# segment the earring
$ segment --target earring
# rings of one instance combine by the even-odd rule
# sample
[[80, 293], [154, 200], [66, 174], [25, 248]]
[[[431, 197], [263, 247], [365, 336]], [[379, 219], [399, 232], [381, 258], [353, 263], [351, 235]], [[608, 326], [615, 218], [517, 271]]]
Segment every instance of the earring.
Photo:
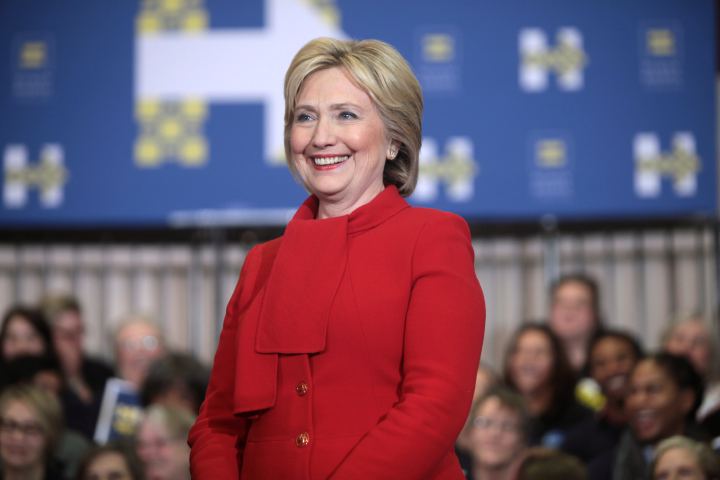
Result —
[[388, 157], [389, 160], [394, 160], [397, 155], [398, 152], [397, 147], [391, 145]]

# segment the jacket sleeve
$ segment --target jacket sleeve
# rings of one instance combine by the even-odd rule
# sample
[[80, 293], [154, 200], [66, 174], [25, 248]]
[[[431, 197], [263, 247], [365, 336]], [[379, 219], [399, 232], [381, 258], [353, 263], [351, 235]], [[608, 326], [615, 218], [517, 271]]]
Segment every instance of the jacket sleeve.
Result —
[[243, 297], [251, 289], [246, 284], [252, 276], [254, 248], [248, 253], [235, 289], [228, 304], [206, 395], [198, 417], [189, 434], [188, 443], [191, 447], [190, 456], [190, 468], [193, 479], [238, 479], [241, 467], [244, 445], [247, 432], [247, 419], [235, 417], [232, 412], [235, 380], [234, 373], [236, 350], [236, 334], [238, 327], [240, 305]]
[[451, 214], [444, 214], [426, 223], [417, 238], [413, 254], [413, 283], [406, 318], [400, 400], [358, 443], [333, 473], [332, 479], [386, 479], [425, 480], [432, 477], [444, 458], [451, 452], [454, 442], [466, 419], [472, 397], [484, 332], [485, 308], [483, 296], [474, 269], [474, 256], [467, 225], [461, 218]]

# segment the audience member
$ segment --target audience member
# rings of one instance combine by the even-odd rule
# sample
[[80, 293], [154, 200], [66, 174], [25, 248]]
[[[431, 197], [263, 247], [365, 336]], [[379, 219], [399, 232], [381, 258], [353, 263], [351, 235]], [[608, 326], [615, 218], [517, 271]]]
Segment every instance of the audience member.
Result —
[[152, 404], [159, 404], [184, 408], [197, 415], [204, 398], [209, 379], [209, 369], [190, 354], [174, 352], [157, 359], [150, 366], [140, 391], [141, 404], [146, 407]]
[[61, 363], [66, 387], [61, 396], [67, 427], [81, 432], [89, 438], [93, 436], [100, 408], [104, 387], [107, 380], [113, 376], [113, 370], [105, 363], [87, 356], [84, 350], [85, 327], [80, 304], [75, 298], [68, 296], [51, 296], [44, 299], [41, 303], [43, 310], [51, 325], [54, 345]]
[[122, 322], [116, 331], [114, 338], [117, 372], [120, 378], [131, 383], [135, 389], [139, 390], [144, 380], [151, 363], [165, 354], [165, 344], [159, 328], [148, 319], [137, 315], [132, 315]]
[[498, 385], [491, 387], [486, 394], [475, 401], [471, 410], [470, 446], [472, 455], [471, 469], [467, 472], [467, 480], [514, 480], [518, 467], [522, 461], [527, 445], [527, 435], [530, 424], [527, 410], [523, 398], [506, 387]]
[[662, 441], [658, 446], [651, 469], [653, 480], [720, 480], [720, 459], [707, 445], [682, 436], [674, 436]]
[[626, 402], [626, 411], [629, 428], [622, 436], [617, 451], [613, 473], [613, 480], [632, 480], [649, 477], [649, 464], [655, 448], [659, 442], [674, 435], [684, 435], [696, 438], [702, 438], [702, 434], [694, 424], [694, 418], [702, 397], [703, 387], [701, 378], [686, 358], [666, 353], [658, 353], [641, 360], [632, 371], [630, 382], [630, 389]]
[[566, 358], [564, 350], [559, 340], [546, 324], [528, 323], [520, 327], [513, 337], [506, 352], [504, 372], [506, 383], [521, 394], [525, 400], [532, 420], [529, 441], [530, 445], [541, 445], [555, 449], [561, 445], [568, 430], [575, 425], [592, 416], [592, 411], [579, 404], [575, 398], [574, 391], [576, 378]]
[[[472, 461], [471, 450], [472, 450], [471, 443], [472, 421], [472, 409], [464, 426], [457, 439], [455, 449], [457, 455], [461, 466], [465, 472], [470, 470]], [[478, 368], [476, 375], [476, 381], [471, 405], [475, 405], [478, 399], [484, 395], [489, 389], [498, 382], [496, 374], [487, 366], [481, 364]]]
[[518, 473], [517, 480], [587, 480], [587, 475], [585, 466], [576, 458], [568, 454], [552, 449], [540, 447], [535, 447], [528, 451], [519, 469]]
[[153, 405], [148, 408], [141, 421], [137, 433], [137, 452], [143, 464], [146, 480], [190, 480], [189, 461], [189, 448], [187, 444], [188, 433], [196, 416], [184, 409], [159, 405]]
[[561, 276], [551, 285], [550, 298], [551, 305], [549, 319], [550, 327], [560, 340], [564, 348], [567, 358], [576, 374], [581, 377], [586, 366], [588, 347], [594, 335], [601, 327], [600, 302], [600, 294], [598, 286], [595, 280], [589, 276], [581, 273], [574, 273]]
[[134, 452], [130, 449], [123, 445], [117, 444], [108, 444], [108, 445], [96, 447], [87, 454], [80, 464], [75, 480], [146, 480], [139, 460]]
[[52, 461], [52, 454], [57, 444], [62, 429], [62, 417], [60, 404], [52, 395], [35, 387], [27, 385], [7, 386], [0, 396], [0, 455], [2, 480], [62, 480], [63, 468]]
[[[45, 355], [56, 356], [49, 327], [42, 313], [38, 310], [22, 306], [14, 306], [7, 310], [3, 318], [0, 328], [0, 375], [5, 375], [3, 365], [13, 358], [23, 355]], [[3, 377], [2, 384], [6, 383]]]
[[643, 356], [642, 348], [632, 336], [622, 331], [605, 329], [594, 338], [590, 346], [588, 363], [590, 375], [600, 387], [605, 399], [603, 407], [594, 416], [572, 428], [565, 438], [562, 449], [583, 461], [588, 467], [588, 477], [592, 480], [606, 480], [612, 476], [614, 450], [627, 424], [625, 412], [625, 401], [628, 391], [630, 374], [635, 365]]

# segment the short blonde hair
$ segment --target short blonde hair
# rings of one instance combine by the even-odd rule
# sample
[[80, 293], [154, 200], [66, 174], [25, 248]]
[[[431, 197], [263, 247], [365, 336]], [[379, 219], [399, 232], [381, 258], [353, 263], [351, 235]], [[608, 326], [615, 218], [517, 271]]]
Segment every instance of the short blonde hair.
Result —
[[46, 438], [45, 455], [50, 456], [57, 445], [63, 429], [63, 424], [62, 409], [58, 400], [50, 393], [35, 386], [29, 385], [19, 384], [6, 387], [0, 395], [0, 415], [4, 416], [6, 411], [11, 403], [16, 402], [24, 404], [35, 412], [36, 418], [42, 429], [45, 440]]
[[659, 461], [664, 454], [670, 450], [678, 448], [685, 450], [691, 454], [708, 480], [714, 480], [720, 478], [720, 462], [711, 448], [703, 443], [694, 440], [683, 436], [677, 435], [667, 438], [658, 444], [655, 453], [654, 459], [651, 465], [651, 472], [653, 477]]
[[358, 86], [367, 93], [373, 102], [384, 124], [388, 138], [398, 144], [399, 150], [395, 160], [385, 162], [383, 183], [396, 185], [401, 195], [408, 196], [412, 193], [417, 182], [419, 155], [422, 137], [422, 123], [423, 99], [420, 84], [406, 61], [399, 52], [387, 43], [377, 40], [340, 40], [329, 38], [319, 38], [309, 42], [296, 54], [287, 71], [284, 85], [285, 107], [285, 125], [284, 134], [285, 152], [289, 167], [295, 176], [296, 171], [291, 158], [290, 136], [298, 94], [306, 78], [320, 70], [336, 67], [342, 68]]

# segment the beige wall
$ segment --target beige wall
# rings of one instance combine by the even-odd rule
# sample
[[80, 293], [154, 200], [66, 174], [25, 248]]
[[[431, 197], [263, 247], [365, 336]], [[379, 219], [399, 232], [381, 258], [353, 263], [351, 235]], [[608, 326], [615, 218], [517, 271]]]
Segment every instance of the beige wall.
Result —
[[[699, 310], [711, 315], [717, 302], [711, 229], [679, 229], [670, 231], [626, 232], [510, 238], [479, 238], [474, 240], [477, 273], [486, 294], [488, 316], [483, 360], [490, 365], [499, 366], [508, 336], [522, 320], [543, 318], [547, 307], [547, 281], [557, 272], [584, 270], [596, 276], [602, 289], [602, 308], [608, 324], [624, 326], [637, 332], [648, 348], [655, 347], [660, 333], [673, 313]], [[212, 357], [222, 316], [247, 250], [245, 246], [116, 244], [99, 246], [51, 245], [0, 246], [0, 311], [17, 302], [35, 303], [45, 292], [73, 292], [79, 297], [85, 309], [88, 326], [88, 349], [107, 358], [111, 353], [108, 338], [116, 324], [128, 313], [137, 312], [151, 315], [161, 324], [171, 346], [192, 351], [208, 362]]]

